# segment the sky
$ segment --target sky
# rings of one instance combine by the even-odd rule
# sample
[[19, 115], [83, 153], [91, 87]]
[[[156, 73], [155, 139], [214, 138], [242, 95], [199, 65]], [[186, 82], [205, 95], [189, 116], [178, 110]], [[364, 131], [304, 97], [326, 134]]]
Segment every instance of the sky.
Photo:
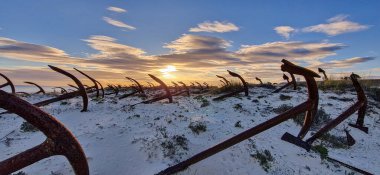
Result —
[[329, 76], [339, 78], [353, 72], [369, 78], [380, 77], [379, 45], [380, 1], [375, 0], [359, 1], [348, 0], [344, 1], [338, 0], [307, 1], [299, 0], [286, 1], [258, 0], [235, 1], [227, 0], [157, 0], [153, 1], [139, 0], [94, 0], [90, 1], [66, 0], [38, 0], [34, 1], [14, 0], [1, 0], [0, 5], [0, 72], [8, 76], [15, 84], [22, 85], [24, 81], [33, 81], [42, 85], [65, 85], [72, 82], [68, 78], [54, 72], [46, 65], [53, 65], [69, 71], [88, 84], [87, 79], [73, 70], [74, 66], [105, 84], [128, 84], [126, 76], [132, 77], [144, 83], [152, 81], [147, 74], [153, 74], [166, 82], [177, 81], [205, 81], [216, 85], [219, 81], [215, 75], [221, 75], [233, 80], [227, 73], [227, 69], [240, 74], [250, 83], [258, 83], [254, 77], [259, 77], [265, 82], [283, 82], [280, 67], [282, 58], [316, 71], [318, 67], [325, 69]]

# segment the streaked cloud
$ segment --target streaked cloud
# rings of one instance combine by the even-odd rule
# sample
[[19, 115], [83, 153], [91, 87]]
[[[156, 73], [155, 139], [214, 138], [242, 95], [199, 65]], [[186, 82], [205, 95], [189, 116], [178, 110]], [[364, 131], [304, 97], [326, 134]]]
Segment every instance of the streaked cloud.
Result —
[[240, 29], [235, 24], [228, 22], [223, 22], [215, 21], [211, 22], [209, 21], [205, 21], [205, 22], [198, 24], [197, 27], [191, 28], [188, 30], [191, 32], [212, 32], [223, 33], [228, 32], [237, 31]]
[[289, 39], [290, 35], [295, 32], [297, 31], [297, 30], [289, 26], [278, 26], [273, 29], [278, 33], [278, 34], [286, 39]]
[[103, 20], [107, 22], [107, 23], [117, 27], [124, 28], [131, 30], [135, 30], [136, 28], [123, 22], [116, 20], [113, 19], [108, 17], [103, 17]]
[[314, 25], [315, 26], [306, 27], [301, 30], [304, 32], [315, 32], [324, 33], [330, 36], [334, 36], [345, 33], [361, 31], [369, 28], [369, 26], [368, 25], [364, 25], [354, 22], [348, 20], [348, 15], [338, 15], [336, 16], [331, 18], [326, 21], [329, 23]]
[[70, 62], [74, 63], [76, 60], [68, 55], [65, 51], [52, 47], [25, 42], [3, 37], [0, 37], [0, 57], [10, 58], [14, 59], [32, 61], [36, 62], [57, 63], [65, 63]]
[[[102, 82], [108, 82], [112, 83], [116, 82], [125, 83], [124, 79], [124, 75], [132, 75], [136, 78], [142, 80], [150, 80], [147, 74], [152, 73], [158, 75], [162, 75], [162, 70], [169, 67], [168, 65], [175, 67], [176, 70], [171, 77], [180, 79], [195, 80], [200, 78], [214, 80], [215, 74], [226, 74], [226, 69], [235, 70], [242, 74], [249, 79], [258, 76], [264, 79], [273, 80], [275, 76], [281, 78], [280, 64], [281, 59], [285, 58], [308, 67], [322, 66], [334, 68], [351, 67], [356, 64], [368, 61], [373, 60], [373, 57], [358, 57], [342, 60], [335, 60], [327, 62], [323, 62], [324, 58], [334, 55], [346, 46], [340, 43], [291, 41], [287, 42], [272, 42], [255, 45], [243, 45], [238, 49], [234, 51], [228, 50], [233, 42], [215, 37], [185, 34], [163, 46], [172, 50], [169, 53], [160, 55], [148, 55], [143, 49], [124, 44], [112, 37], [100, 35], [95, 35], [83, 40], [90, 47], [96, 51], [82, 58], [73, 58], [62, 50], [56, 48], [13, 40], [8, 38], [0, 38], [0, 57], [4, 57], [21, 60], [29, 60], [44, 63], [53, 63], [70, 70], [74, 66], [79, 68], [84, 71], [89, 72]], [[3, 70], [9, 72], [13, 72], [12, 76], [20, 78], [26, 78], [21, 75], [28, 71], [33, 72], [33, 76], [41, 73], [45, 75], [43, 71], [51, 71], [45, 67], [42, 69], [28, 69], [19, 65], [19, 69], [15, 69]], [[50, 79], [56, 80], [57, 78], [46, 77]], [[52, 76], [50, 72], [45, 76]]]
[[107, 10], [119, 13], [123, 13], [128, 12], [126, 10], [118, 7], [111, 6], [107, 8]]
[[334, 60], [326, 62], [318, 62], [311, 65], [310, 67], [315, 68], [321, 67], [324, 68], [329, 69], [346, 68], [352, 67], [355, 64], [362, 63], [374, 60], [376, 58], [374, 57], [352, 57], [354, 58], [350, 58], [339, 60]]
[[177, 53], [198, 52], [213, 52], [221, 50], [223, 50], [231, 45], [231, 43], [230, 42], [219, 38], [206, 36], [201, 36], [188, 34], [184, 34], [178, 39], [170, 43], [165, 45], [164, 48], [169, 48], [173, 53]]
[[329, 56], [336, 55], [335, 51], [339, 50], [345, 47], [345, 45], [338, 43], [313, 42], [291, 41], [289, 42], [272, 42], [259, 45], [244, 45], [236, 52], [241, 56], [243, 60], [250, 61], [257, 63], [279, 62], [282, 58], [299, 61], [310, 62]]
[[138, 57], [146, 53], [141, 49], [117, 43], [115, 38], [109, 37], [107, 36], [95, 35], [93, 36], [92, 36], [88, 39], [82, 40], [87, 42], [90, 47], [98, 51], [100, 53], [90, 55], [91, 58], [101, 58], [105, 59], [112, 58], [121, 58]]

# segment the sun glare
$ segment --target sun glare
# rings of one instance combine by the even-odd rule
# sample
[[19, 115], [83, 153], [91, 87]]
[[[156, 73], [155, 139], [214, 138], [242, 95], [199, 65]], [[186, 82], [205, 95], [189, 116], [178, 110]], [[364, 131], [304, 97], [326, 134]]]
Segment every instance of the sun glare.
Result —
[[170, 73], [177, 71], [175, 66], [169, 65], [167, 66], [165, 67], [167, 68], [161, 69], [160, 70], [161, 74], [162, 72], [163, 77], [168, 79], [173, 78], [175, 78], [175, 76]]

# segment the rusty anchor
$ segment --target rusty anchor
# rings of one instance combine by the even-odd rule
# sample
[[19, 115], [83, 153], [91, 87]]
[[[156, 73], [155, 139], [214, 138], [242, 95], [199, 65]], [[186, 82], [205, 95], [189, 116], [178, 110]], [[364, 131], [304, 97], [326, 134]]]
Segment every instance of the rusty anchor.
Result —
[[[87, 111], [88, 103], [88, 99], [86, 91], [82, 83], [73, 75], [59, 68], [49, 65], [48, 65], [51, 69], [68, 77], [72, 79], [78, 86], [77, 88], [80, 90], [76, 91], [75, 91], [63, 94], [57, 97], [49, 99], [39, 102], [35, 103], [34, 105], [38, 107], [45, 106], [52, 103], [64, 100], [73, 98], [79, 96], [81, 96], [82, 97], [83, 107], [81, 111], [82, 112], [83, 112]], [[0, 114], [5, 114], [9, 113], [9, 111], [6, 111], [1, 113]]]
[[146, 82], [149, 86], [150, 88], [154, 88], [154, 84], [150, 82]]
[[328, 78], [325, 72], [326, 71], [321, 68], [318, 68], [318, 72], [321, 73], [323, 73], [324, 77], [324, 80], [328, 80]]
[[[97, 90], [96, 91], [96, 96], [98, 99], [100, 95], [98, 83], [101, 84], [92, 77], [76, 68], [73, 69], [75, 70], [89, 79], [91, 80], [94, 85], [86, 88], [86, 90], [90, 90], [91, 91], [93, 89]], [[102, 96], [103, 98], [104, 96], [104, 91]]]
[[104, 95], [110, 95], [115, 94], [116, 97], [120, 91], [119, 87], [115, 86], [117, 85], [108, 84], [107, 86], [109, 86], [107, 87], [113, 91]]
[[223, 87], [228, 85], [222, 80], [218, 80], [222, 83], [222, 87]]
[[78, 87], [71, 84], [67, 84], [68, 86], [74, 88], [75, 90], [79, 90], [79, 88]]
[[144, 90], [142, 86], [139, 82], [132, 78], [128, 77], [125, 77], [132, 82], [133, 82], [137, 85], [137, 89], [136, 87], [134, 87], [135, 91], [131, 92], [132, 93], [125, 94], [120, 97], [119, 98], [119, 99], [123, 99], [132, 95], [137, 94], [135, 93], [140, 93], [141, 95], [146, 96]]
[[283, 79], [287, 81], [287, 83], [274, 91], [271, 93], [277, 93], [289, 86], [293, 84], [293, 89], [295, 90], [297, 89], [297, 85], [296, 80], [293, 74], [291, 73], [290, 73], [292, 80], [293, 81], [289, 82], [289, 77], [284, 74], [283, 75]]
[[201, 92], [202, 91], [204, 90], [204, 89], [201, 83], [200, 83], [196, 81], [195, 82], [198, 86]]
[[[223, 76], [216, 75], [219, 78], [223, 79], [223, 81], [222, 80], [219, 80], [224, 84], [227, 86], [232, 84], [224, 77]], [[224, 82], [223, 82], [224, 81]]]
[[171, 82], [174, 86], [174, 91], [175, 89], [174, 94], [175, 94], [181, 91], [181, 89], [177, 83], [173, 81]]
[[165, 94], [158, 97], [154, 98], [138, 103], [132, 105], [130, 106], [134, 106], [140, 104], [147, 104], [162, 100], [167, 98], [170, 104], [171, 102], [172, 104], [173, 100], [172, 95], [167, 85], [161, 80], [153, 75], [149, 74], [148, 74], [150, 77], [158, 83], [160, 84], [160, 87], [164, 89]]
[[15, 91], [15, 87], [11, 80], [6, 76], [4, 74], [0, 73], [0, 77], [1, 76], [8, 82], [1, 85], [0, 84], [0, 88], [7, 87], [5, 86], [10, 86], [12, 94], [13, 94], [17, 93]]
[[0, 90], [0, 107], [16, 114], [20, 116], [43, 132], [48, 137], [43, 143], [0, 162], [0, 170], [1, 174], [10, 174], [16, 171], [33, 164], [41, 160], [52, 156], [61, 155], [65, 156], [70, 163], [76, 175], [89, 175], [89, 169], [86, 157], [82, 148], [73, 134], [60, 122], [50, 115], [29, 103], [13, 95]]
[[[362, 88], [359, 83], [357, 79], [359, 76], [355, 74], [352, 73], [350, 77], [356, 90], [357, 94], [358, 101], [351, 106], [336, 118], [328, 123], [315, 133], [315, 134], [305, 141], [302, 140], [302, 138], [293, 136], [289, 133], [285, 133], [282, 138], [287, 141], [305, 149], [308, 151], [311, 149], [311, 146], [314, 141], [322, 136], [329, 131], [334, 128], [346, 119], [357, 111], [358, 111], [358, 116], [356, 124], [348, 124], [351, 126], [359, 129], [366, 133], [368, 133], [368, 128], [364, 126], [364, 119], [367, 106], [367, 99]], [[353, 144], [352, 141], [347, 140], [349, 144]], [[348, 135], [347, 139], [349, 139], [350, 135]]]
[[304, 76], [306, 80], [308, 88], [308, 100], [289, 110], [271, 119], [243, 132], [212, 147], [206, 150], [199, 153], [188, 159], [166, 169], [158, 173], [158, 175], [167, 175], [176, 173], [181, 171], [194, 164], [228, 148], [264, 131], [269, 129], [287, 120], [296, 116], [296, 115], [307, 111], [305, 118], [303, 127], [302, 127], [299, 135], [304, 136], [308, 131], [311, 125], [313, 117], [314, 117], [318, 106], [318, 90], [316, 82], [314, 77], [320, 77], [319, 75], [312, 71], [302, 67], [296, 65], [286, 60], [282, 60], [283, 64], [281, 67], [282, 71]]
[[35, 83], [27, 81], [26, 81], [23, 83], [30, 84], [35, 86], [40, 90], [34, 94], [39, 94], [40, 93], [45, 94], [45, 91], [42, 87]]
[[87, 111], [88, 103], [88, 99], [87, 95], [86, 90], [81, 82], [73, 75], [57, 67], [56, 67], [49, 65], [48, 65], [51, 69], [68, 77], [72, 79], [76, 84], [79, 89], [78, 91], [75, 91], [63, 94], [57, 97], [39, 102], [34, 104], [34, 105], [38, 106], [38, 107], [47, 105], [51, 103], [57, 102], [63, 100], [70, 99], [75, 97], [80, 96], [82, 97], [83, 105], [81, 112]]
[[186, 84], [181, 81], [177, 82], [182, 85], [184, 89], [185, 90], [181, 90], [171, 96], [176, 96], [180, 95], [184, 93], [186, 93], [187, 96], [190, 96], [190, 91]]
[[262, 85], [263, 83], [261, 79], [257, 77], [254, 78], [261, 83], [259, 84]]
[[218, 97], [213, 99], [213, 101], [221, 100], [225, 98], [233, 96], [242, 92], [244, 92], [246, 97], [247, 96], [249, 95], [248, 89], [248, 85], [244, 79], [238, 74], [230, 71], [228, 70], [227, 70], [230, 75], [234, 77], [238, 77], [241, 81], [243, 85], [243, 88], [229, 93]]
[[95, 80], [98, 85], [99, 87], [100, 85], [100, 89], [102, 92], [102, 98], [106, 97], [105, 96], [105, 91], [103, 87], [103, 86], [99, 81]]
[[206, 89], [209, 89], [209, 84], [207, 82], [203, 82], [203, 85], [207, 86], [206, 87]]

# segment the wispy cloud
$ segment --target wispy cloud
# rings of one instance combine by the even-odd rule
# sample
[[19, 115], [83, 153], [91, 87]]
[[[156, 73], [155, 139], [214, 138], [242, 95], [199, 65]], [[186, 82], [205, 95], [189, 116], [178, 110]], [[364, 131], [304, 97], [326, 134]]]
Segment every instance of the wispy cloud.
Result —
[[107, 8], [107, 10], [119, 13], [123, 13], [128, 12], [126, 10], [118, 7], [111, 6]]
[[[244, 45], [235, 51], [227, 50], [233, 42], [215, 37], [186, 34], [163, 46], [172, 50], [169, 53], [160, 55], [148, 55], [143, 49], [124, 44], [119, 42], [114, 38], [108, 36], [96, 35], [83, 40], [96, 52], [83, 58], [73, 58], [62, 50], [47, 46], [18, 41], [7, 38], [0, 38], [0, 57], [22, 60], [26, 60], [44, 63], [51, 63], [70, 66], [69, 67], [75, 66], [84, 70], [88, 71], [102, 82], [123, 82], [123, 74], [130, 74], [139, 79], [148, 80], [147, 73], [159, 74], [160, 70], [172, 64], [176, 69], [175, 76], [180, 79], [185, 78], [189, 80], [199, 78], [210, 79], [214, 79], [215, 74], [221, 74], [225, 73], [225, 69], [237, 70], [246, 77], [251, 78], [258, 76], [269, 79], [273, 79], [273, 77], [281, 77], [281, 72], [279, 69], [281, 59], [285, 58], [311, 67], [319, 66], [335, 68], [346, 67], [351, 67], [356, 64], [375, 59], [372, 57], [358, 57], [342, 60], [335, 60], [327, 62], [321, 61], [325, 58], [336, 54], [336, 51], [343, 49], [346, 46], [340, 43], [316, 42], [303, 42], [299, 41], [285, 42], [273, 42], [256, 45]], [[50, 69], [26, 69], [18, 65], [19, 69], [7, 70], [9, 72], [21, 72], [12, 74], [18, 77], [24, 78], [21, 74], [29, 71], [36, 75]], [[55, 76], [49, 74], [45, 76]]]
[[336, 55], [335, 51], [339, 50], [345, 47], [345, 45], [338, 43], [313, 42], [290, 41], [292, 42], [275, 42], [267, 43], [259, 45], [245, 45], [240, 49], [236, 52], [242, 57], [246, 60], [252, 61], [258, 63], [279, 62], [283, 58], [299, 61], [310, 62], [329, 56]]
[[103, 17], [103, 20], [107, 22], [107, 23], [117, 27], [129, 29], [131, 30], [135, 30], [136, 28], [125, 23], [117, 20], [115, 20], [111, 18], [107, 17]]
[[30, 43], [19, 41], [8, 38], [0, 37], [0, 57], [10, 58], [14, 59], [32, 61], [36, 62], [57, 63], [65, 63], [68, 61], [73, 62], [77, 61], [71, 57], [66, 53], [62, 50], [52, 47], [41, 45]]
[[362, 30], [368, 29], [369, 27], [368, 25], [364, 25], [354, 22], [348, 20], [348, 15], [338, 15], [336, 16], [331, 18], [326, 21], [329, 23], [314, 25], [315, 26], [306, 27], [301, 30], [304, 32], [315, 32], [324, 33], [330, 36], [334, 36], [345, 33], [361, 31]]
[[228, 32], [237, 31], [240, 29], [235, 24], [228, 22], [223, 22], [215, 21], [211, 22], [208, 21], [201, 23], [196, 27], [192, 28], [189, 29], [190, 32], [212, 32], [223, 33]]
[[289, 39], [290, 35], [295, 32], [297, 31], [297, 30], [289, 26], [278, 26], [274, 28], [274, 29], [278, 34], [287, 39]]
[[314, 63], [309, 67], [314, 68], [321, 67], [329, 69], [346, 68], [352, 67], [355, 64], [362, 63], [374, 60], [376, 58], [374, 57], [352, 57], [354, 58], [350, 58], [338, 60], [334, 60], [326, 62], [318, 62]]
[[230, 42], [227, 41], [219, 38], [206, 36], [201, 36], [186, 34], [184, 35], [183, 35], [178, 39], [164, 46], [165, 48], [169, 48], [174, 53], [198, 52], [212, 52], [220, 50], [230, 46]]

